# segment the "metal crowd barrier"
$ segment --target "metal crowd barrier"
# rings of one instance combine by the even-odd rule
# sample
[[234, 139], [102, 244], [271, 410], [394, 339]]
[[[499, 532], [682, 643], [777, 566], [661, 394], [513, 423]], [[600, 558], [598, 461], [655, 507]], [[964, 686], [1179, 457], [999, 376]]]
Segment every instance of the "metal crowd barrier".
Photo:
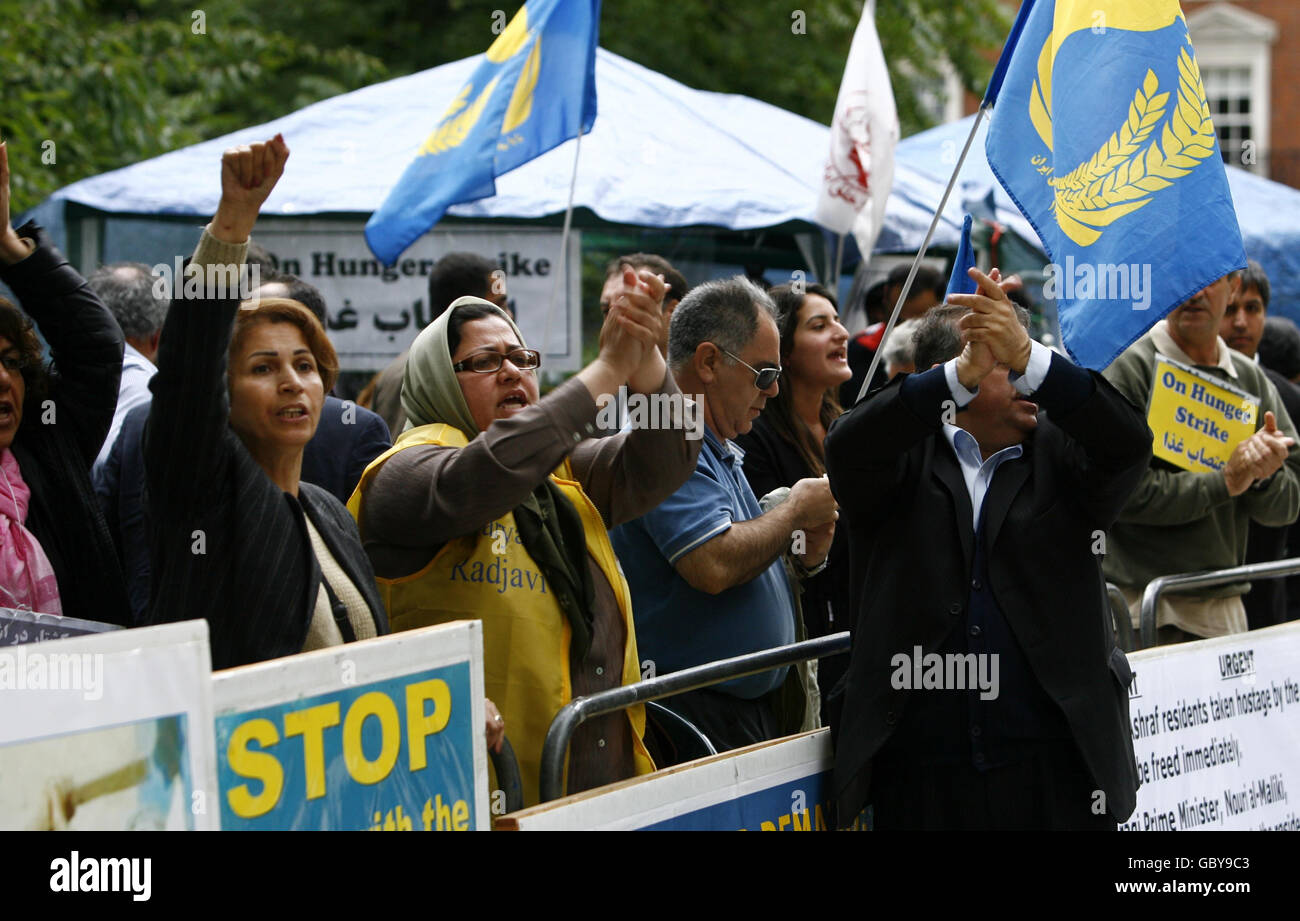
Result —
[[1118, 645], [1126, 653], [1135, 651], [1134, 636], [1128, 604], [1121, 590], [1115, 584], [1107, 582], [1106, 588]]
[[521, 776], [516, 755], [508, 737], [503, 737], [500, 753], [493, 752], [489, 748], [488, 753], [496, 774], [499, 789], [503, 791], [505, 798], [505, 809], [507, 813], [522, 809], [524, 805]]
[[540, 770], [540, 802], [561, 798], [564, 766], [571, 737], [578, 727], [589, 718], [617, 711], [633, 705], [701, 688], [728, 680], [847, 651], [850, 647], [849, 632], [844, 632], [704, 664], [591, 695], [575, 698], [558, 712], [550, 726], [543, 746]]
[[1158, 600], [1161, 594], [1167, 591], [1185, 591], [1190, 589], [1262, 578], [1277, 578], [1300, 573], [1300, 557], [1263, 563], [1253, 563], [1227, 569], [1169, 575], [1156, 578], [1147, 585], [1142, 596], [1140, 612], [1140, 633], [1142, 648], [1149, 648], [1156, 645], [1156, 615]]

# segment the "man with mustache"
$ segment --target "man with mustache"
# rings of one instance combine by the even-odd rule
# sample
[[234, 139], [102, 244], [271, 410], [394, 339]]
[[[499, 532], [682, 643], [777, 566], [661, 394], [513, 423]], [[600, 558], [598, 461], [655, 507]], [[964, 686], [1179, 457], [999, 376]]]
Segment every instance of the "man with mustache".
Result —
[[[795, 609], [782, 558], [793, 555], [796, 573], [810, 575], [821, 570], [831, 544], [837, 511], [825, 478], [797, 480], [787, 500], [764, 514], [742, 471], [744, 452], [731, 440], [749, 431], [764, 406], [779, 390], [780, 343], [775, 306], [768, 295], [742, 276], [700, 284], [684, 298], [671, 317], [667, 361], [683, 393], [697, 396], [706, 426], [695, 472], [675, 493], [651, 511], [610, 531], [633, 597], [640, 654], [659, 674], [792, 643], [796, 634]], [[788, 669], [780, 668], [667, 698], [662, 705], [695, 724], [720, 752], [768, 740], [799, 729], [807, 706], [797, 680], [787, 683]]]
[[[1114, 361], [1104, 375], [1138, 406], [1146, 407], [1151, 396], [1156, 353], [1223, 380], [1260, 398], [1256, 432], [1236, 445], [1222, 471], [1198, 472], [1181, 468], [1156, 457], [1108, 536], [1104, 566], [1105, 577], [1123, 590], [1136, 628], [1144, 586], [1160, 575], [1234, 567], [1245, 562], [1249, 522], [1277, 527], [1293, 523], [1300, 512], [1300, 453], [1295, 449], [1296, 429], [1274, 386], [1255, 362], [1230, 348], [1220, 336], [1225, 313], [1239, 286], [1239, 280], [1229, 275], [1212, 282], [1168, 315]], [[1246, 582], [1207, 588], [1196, 594], [1162, 595], [1157, 613], [1157, 640], [1161, 645], [1246, 631], [1249, 626], [1241, 595], [1250, 589]]]

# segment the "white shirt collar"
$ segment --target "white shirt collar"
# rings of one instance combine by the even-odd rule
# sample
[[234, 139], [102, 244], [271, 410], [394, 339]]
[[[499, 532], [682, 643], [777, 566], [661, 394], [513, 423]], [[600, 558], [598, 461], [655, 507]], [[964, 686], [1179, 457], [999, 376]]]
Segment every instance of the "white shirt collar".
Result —
[[958, 426], [946, 423], [942, 425], [944, 434], [960, 464], [965, 468], [979, 469], [985, 464], [995, 461], [994, 468], [1004, 461], [1021, 456], [1023, 452], [1023, 446], [1019, 444], [1007, 447], [990, 456], [986, 462], [983, 457], [981, 448], [977, 440], [970, 432]]
[[128, 342], [125, 343], [124, 362], [124, 366], [131, 364], [144, 367], [152, 371], [156, 371], [156, 366], [148, 359]]

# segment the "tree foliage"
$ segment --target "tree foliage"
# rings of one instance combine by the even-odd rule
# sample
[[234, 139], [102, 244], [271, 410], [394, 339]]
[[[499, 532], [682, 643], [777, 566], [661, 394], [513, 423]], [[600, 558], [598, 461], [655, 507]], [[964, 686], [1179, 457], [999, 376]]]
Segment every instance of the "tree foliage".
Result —
[[[494, 26], [515, 13], [519, 0], [503, 5], [497, 0], [324, 0], [276, 4], [257, 0], [187, 0], [0, 0], [0, 136], [10, 141], [16, 211], [24, 210], [70, 182], [289, 113], [318, 99], [478, 53], [495, 38]], [[848, 49], [862, 8], [861, 0], [805, 0], [800, 7], [774, 0], [604, 0], [601, 21], [602, 46], [696, 88], [753, 96], [825, 123], [830, 120]], [[981, 92], [1010, 21], [1001, 0], [878, 0], [877, 18], [905, 135], [931, 125], [923, 99], [941, 88], [940, 61], [949, 59], [968, 91]]]

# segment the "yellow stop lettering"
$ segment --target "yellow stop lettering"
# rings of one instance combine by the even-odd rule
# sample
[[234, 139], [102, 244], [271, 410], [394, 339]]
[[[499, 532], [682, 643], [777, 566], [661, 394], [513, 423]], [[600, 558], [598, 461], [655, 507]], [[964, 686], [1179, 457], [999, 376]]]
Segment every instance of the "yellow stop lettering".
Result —
[[275, 756], [264, 751], [249, 750], [249, 742], [255, 742], [262, 749], [278, 744], [279, 735], [274, 724], [267, 719], [259, 718], [242, 723], [232, 732], [227, 751], [227, 760], [231, 770], [237, 775], [261, 782], [263, 788], [259, 794], [251, 795], [248, 784], [242, 784], [228, 791], [227, 799], [232, 811], [241, 818], [255, 818], [268, 812], [277, 804], [283, 789], [284, 777], [282, 768]]
[[323, 797], [326, 791], [326, 783], [323, 735], [324, 728], [338, 726], [340, 719], [340, 704], [337, 701], [286, 714], [284, 718], [286, 738], [301, 734], [303, 741], [306, 800]]
[[[409, 753], [409, 764], [411, 771], [423, 770], [427, 765], [426, 738], [442, 731], [447, 725], [451, 715], [451, 695], [447, 683], [439, 678], [406, 686], [406, 705]], [[425, 706], [430, 700], [434, 705], [431, 713], [425, 714]]]
[[[350, 775], [358, 783], [370, 785], [381, 781], [391, 772], [400, 751], [401, 735], [401, 726], [396, 707], [388, 696], [379, 692], [368, 692], [355, 700], [348, 709], [343, 728], [343, 748], [345, 764]], [[381, 735], [381, 751], [373, 761], [368, 759], [362, 746], [361, 733], [365, 720], [372, 716], [379, 719]]]

